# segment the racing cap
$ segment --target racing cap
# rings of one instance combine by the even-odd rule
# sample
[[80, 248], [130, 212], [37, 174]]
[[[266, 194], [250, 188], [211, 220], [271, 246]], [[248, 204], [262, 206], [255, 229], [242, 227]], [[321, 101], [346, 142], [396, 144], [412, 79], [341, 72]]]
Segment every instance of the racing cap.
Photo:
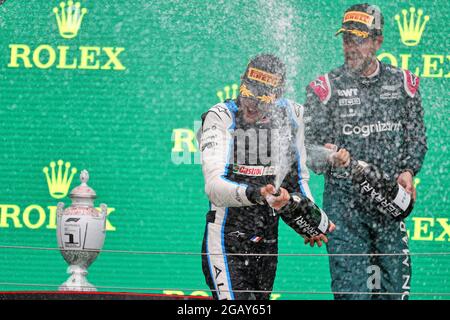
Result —
[[349, 33], [357, 36], [361, 38], [375, 37], [376, 36], [382, 35], [382, 32], [384, 24], [384, 19], [382, 14], [378, 6], [367, 4], [369, 3], [364, 3], [351, 6], [345, 11], [343, 19], [341, 28], [336, 32], [336, 36], [342, 33]]
[[267, 103], [273, 103], [283, 95], [284, 91], [286, 72], [285, 64], [277, 56], [270, 54], [261, 54], [252, 58], [247, 66], [245, 73], [241, 76], [240, 95], [244, 97], [250, 97], [258, 99], [262, 102]]

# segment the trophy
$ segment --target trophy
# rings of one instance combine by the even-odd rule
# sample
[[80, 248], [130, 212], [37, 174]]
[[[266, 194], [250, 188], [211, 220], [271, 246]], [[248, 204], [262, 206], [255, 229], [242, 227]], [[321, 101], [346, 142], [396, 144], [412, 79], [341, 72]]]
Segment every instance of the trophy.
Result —
[[87, 269], [97, 257], [104, 244], [107, 207], [104, 203], [100, 205], [101, 211], [96, 210], [94, 207], [95, 191], [87, 185], [89, 178], [88, 171], [83, 170], [80, 175], [81, 185], [73, 189], [70, 194], [72, 201], [72, 205], [64, 210], [64, 203], [59, 202], [57, 208], [57, 235], [58, 245], [64, 259], [69, 265], [67, 272], [71, 277], [59, 287], [59, 291], [97, 291], [95, 287], [85, 278], [88, 273]]

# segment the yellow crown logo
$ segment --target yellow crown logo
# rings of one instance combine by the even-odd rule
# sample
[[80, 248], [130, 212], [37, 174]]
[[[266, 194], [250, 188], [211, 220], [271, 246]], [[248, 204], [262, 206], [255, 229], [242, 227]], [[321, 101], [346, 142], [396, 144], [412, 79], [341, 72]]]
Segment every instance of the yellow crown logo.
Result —
[[51, 178], [49, 175], [49, 168], [44, 166], [43, 171], [46, 177], [47, 182], [50, 194], [53, 198], [58, 199], [64, 198], [67, 194], [73, 178], [78, 169], [72, 167], [69, 177], [69, 169], [71, 166], [70, 162], [65, 162], [65, 170], [63, 174], [63, 166], [64, 162], [62, 160], [58, 160], [57, 164], [58, 166], [56, 174], [55, 170], [56, 164], [54, 161], [50, 162], [51, 174]]
[[80, 8], [80, 2], [75, 3], [75, 5], [73, 1], [67, 1], [67, 6], [65, 2], [61, 2], [60, 5], [61, 11], [56, 7], [52, 10], [55, 14], [59, 30], [60, 35], [64, 38], [69, 39], [76, 37], [80, 28], [84, 16], [87, 12], [87, 8]]
[[235, 99], [237, 98], [238, 90], [238, 86], [237, 84], [233, 84], [230, 86], [225, 86], [223, 90], [221, 90], [217, 91], [217, 97], [219, 98], [219, 102], [223, 102], [227, 99]]
[[404, 44], [408, 46], [414, 46], [418, 45], [420, 41], [426, 24], [430, 19], [428, 15], [424, 16], [423, 22], [421, 24], [421, 19], [424, 11], [420, 8], [417, 12], [417, 18], [415, 22], [415, 13], [416, 9], [412, 7], [409, 11], [410, 11], [410, 17], [409, 24], [407, 18], [408, 10], [402, 10], [403, 20], [403, 26], [400, 21], [401, 20], [400, 15], [397, 14], [395, 17], [399, 28], [401, 39]]

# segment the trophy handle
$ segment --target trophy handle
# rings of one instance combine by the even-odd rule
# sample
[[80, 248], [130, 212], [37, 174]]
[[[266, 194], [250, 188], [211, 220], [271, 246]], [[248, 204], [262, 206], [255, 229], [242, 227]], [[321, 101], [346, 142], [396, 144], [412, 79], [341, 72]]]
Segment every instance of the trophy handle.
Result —
[[102, 218], [104, 222], [103, 225], [105, 231], [106, 228], [106, 223], [107, 209], [107, 205], [103, 203], [101, 205], [100, 203], [101, 213], [101, 218]]
[[62, 216], [62, 214], [65, 204], [63, 202], [59, 202], [57, 205], [57, 214], [58, 216]]
[[56, 218], [57, 228], [56, 233], [58, 245], [61, 248], [59, 249], [63, 249], [64, 247], [62, 240], [62, 236], [61, 231], [63, 227], [62, 226], [62, 220], [64, 209], [65, 204], [63, 202], [59, 202], [57, 205]]
[[57, 205], [57, 224], [59, 225], [60, 220], [63, 214], [65, 204], [63, 202], [59, 202]]

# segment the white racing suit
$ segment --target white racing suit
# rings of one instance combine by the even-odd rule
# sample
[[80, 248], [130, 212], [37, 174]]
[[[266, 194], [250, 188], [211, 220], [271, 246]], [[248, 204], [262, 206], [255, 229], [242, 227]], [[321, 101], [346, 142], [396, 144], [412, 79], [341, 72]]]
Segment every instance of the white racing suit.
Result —
[[[216, 299], [268, 299], [273, 286], [277, 266], [278, 238], [278, 223], [279, 217], [274, 210], [259, 198], [259, 188], [269, 183], [274, 184], [275, 174], [277, 166], [273, 164], [281, 162], [267, 161], [272, 151], [272, 135], [277, 127], [275, 120], [267, 119], [263, 122], [250, 125], [243, 121], [235, 101], [229, 100], [214, 106], [207, 112], [202, 115], [202, 126], [198, 133], [198, 138], [202, 160], [202, 166], [205, 182], [205, 191], [210, 201], [210, 209], [206, 216], [206, 225], [202, 250], [203, 254], [202, 265], [206, 281]], [[292, 161], [287, 168], [287, 174], [281, 186], [291, 192], [300, 192], [312, 199], [308, 184], [309, 175], [306, 165], [302, 117], [304, 107], [281, 98], [276, 104], [276, 113], [289, 120], [289, 135], [290, 139], [283, 139], [283, 144], [288, 146], [289, 157]], [[242, 140], [244, 144], [238, 142], [239, 134], [244, 132], [252, 137]], [[257, 254], [274, 254], [274, 256], [262, 256]]]

